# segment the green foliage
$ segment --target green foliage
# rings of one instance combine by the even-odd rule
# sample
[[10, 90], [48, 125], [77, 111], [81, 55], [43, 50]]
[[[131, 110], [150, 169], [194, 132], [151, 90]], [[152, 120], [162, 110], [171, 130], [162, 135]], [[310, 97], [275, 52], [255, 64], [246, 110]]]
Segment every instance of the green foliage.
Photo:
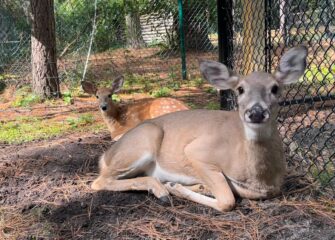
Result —
[[63, 128], [63, 124], [61, 123], [48, 124], [47, 122], [42, 121], [42, 119], [34, 117], [22, 117], [15, 120], [16, 121], [6, 122], [0, 122], [0, 128], [2, 129], [0, 132], [0, 142], [16, 143], [23, 142], [31, 141], [37, 139], [43, 139], [58, 135], [58, 134], [62, 133]]
[[126, 74], [125, 77], [125, 83], [123, 89], [128, 90], [139, 92], [145, 92], [147, 93], [152, 91], [156, 82], [151, 78], [151, 79], [143, 75], [135, 74]]
[[71, 118], [67, 118], [67, 120], [66, 120], [71, 127], [72, 129], [76, 128], [90, 124], [92, 124], [94, 122], [94, 118], [92, 114], [83, 114], [76, 118], [72, 117]]
[[190, 81], [189, 82], [190, 85], [194, 87], [201, 88], [203, 86], [204, 82], [204, 81], [203, 79], [199, 77], [200, 78], [196, 78]]
[[16, 95], [15, 99], [12, 104], [13, 107], [26, 107], [31, 106], [37, 103], [41, 103], [42, 101], [42, 99], [38, 96], [32, 93], [26, 92], [27, 88], [23, 88], [16, 93]]
[[214, 110], [220, 110], [220, 103], [218, 102], [209, 102], [205, 107], [205, 109]]
[[124, 86], [125, 88], [134, 86], [135, 85], [139, 85], [144, 83], [148, 81], [146, 77], [144, 75], [134, 74], [126, 74], [125, 77], [125, 82]]
[[18, 117], [13, 120], [5, 122], [0, 122], [0, 142], [13, 143], [18, 143], [31, 141], [35, 140], [46, 139], [64, 134], [68, 132], [79, 131], [86, 131], [90, 130], [99, 131], [105, 128], [103, 124], [96, 124], [93, 114], [83, 114], [78, 117], [72, 117], [65, 120], [57, 121], [50, 119], [44, 119], [40, 117]]
[[10, 1], [1, 1], [0, 7], [1, 25], [1, 32], [3, 32], [0, 43], [0, 55], [1, 61], [0, 72], [2, 71], [2, 67], [12, 63], [19, 56], [26, 56], [30, 50], [29, 46], [28, 41], [22, 42], [30, 38], [30, 28], [28, 20], [29, 19], [28, 15], [29, 11], [27, 11], [27, 1], [12, 0]]
[[145, 81], [143, 84], [143, 90], [142, 88], [143, 92], [151, 92], [152, 91], [154, 87], [153, 88], [153, 83], [152, 85], [149, 81]]
[[176, 80], [178, 77], [177, 73], [178, 71], [175, 66], [174, 67], [170, 67], [169, 70], [168, 75], [169, 79], [174, 80]]
[[112, 100], [115, 102], [121, 102], [121, 101], [120, 97], [116, 94], [113, 94], [112, 96]]
[[[216, 1], [214, 0], [201, 1], [197, 0], [189, 0], [183, 1], [184, 17], [184, 23], [187, 29], [195, 29], [194, 26], [198, 26], [198, 33], [202, 33], [205, 37], [209, 33], [217, 32], [217, 12], [212, 10], [216, 8]], [[140, 6], [141, 14], [155, 14], [159, 16], [162, 20], [171, 18], [172, 15], [174, 19], [177, 19], [179, 13], [178, 10], [178, 1], [174, 0], [168, 0], [164, 1], [158, 0], [147, 0], [142, 2], [144, 3]], [[172, 49], [179, 49], [179, 32], [175, 26], [175, 31], [171, 31], [165, 37], [164, 45], [160, 45], [161, 51], [160, 50], [161, 56], [166, 56], [165, 52], [169, 51]], [[186, 32], [186, 45], [191, 46], [187, 44], [192, 37], [193, 39], [197, 36], [190, 36], [192, 30]], [[201, 44], [198, 46], [202, 48], [205, 46], [200, 46]]]
[[0, 81], [10, 78], [13, 79], [18, 78], [18, 76], [11, 74], [0, 74]]
[[171, 94], [172, 90], [170, 88], [166, 87], [163, 87], [158, 90], [153, 91], [151, 94], [151, 96], [156, 98], [165, 97], [171, 96]]
[[205, 91], [208, 93], [212, 94], [216, 94], [217, 93], [217, 89], [213, 87], [208, 87], [208, 89], [207, 87]]
[[200, 107], [194, 103], [190, 102], [188, 102], [187, 105], [188, 105], [190, 109], [197, 109]]
[[[56, 16], [57, 22], [56, 26], [58, 49], [62, 51], [65, 47], [70, 46], [69, 52], [82, 51], [81, 47], [86, 45], [91, 36], [92, 26], [92, 21], [94, 14], [94, 1], [88, 0], [67, 0], [69, 1], [56, 0], [55, 2]], [[97, 10], [98, 14], [95, 36], [95, 44], [98, 52], [104, 51], [112, 48], [116, 46], [122, 46], [124, 41], [123, 37], [125, 26], [125, 16], [123, 1], [119, 0], [98, 0]], [[69, 44], [74, 41], [77, 44]]]
[[[77, 88], [79, 91], [78, 85], [80, 85], [80, 81], [82, 80], [82, 73], [84, 69], [84, 65], [82, 64], [78, 64], [76, 67], [76, 69], [72, 69], [70, 68], [69, 70], [60, 72], [60, 76], [59, 76], [62, 82], [67, 84], [66, 85], [72, 90], [74, 89], [72, 88]], [[90, 68], [87, 72], [87, 78], [91, 77], [90, 75], [89, 77], [90, 70], [89, 72]]]
[[173, 89], [175, 91], [179, 90], [181, 87], [181, 82], [177, 80], [172, 81], [168, 82], [167, 87]]
[[65, 103], [69, 104], [73, 104], [74, 99], [73, 98], [71, 92], [67, 91], [67, 92], [62, 93], [62, 98]]
[[165, 44], [164, 43], [160, 41], [155, 39], [156, 40], [150, 41], [152, 42], [147, 43], [147, 47], [158, 47], [162, 49], [160, 50], [164, 50], [168, 47], [165, 46], [167, 45]]
[[319, 66], [315, 64], [311, 64], [309, 68], [309, 69], [306, 70], [305, 74], [305, 78], [301, 78], [300, 82], [305, 80], [309, 84], [317, 82], [322, 86], [327, 85], [333, 85], [335, 82], [335, 63], [330, 66], [326, 66], [322, 65]]
[[319, 166], [319, 169], [316, 165], [312, 165], [310, 168], [310, 171], [313, 177], [319, 181], [322, 187], [323, 186], [327, 186], [325, 185], [329, 184], [330, 180], [334, 178], [335, 174], [335, 170], [333, 165], [331, 161], [329, 163], [323, 166]]
[[163, 18], [167, 17], [171, 14], [174, 15], [178, 14], [178, 8], [177, 1], [173, 0], [167, 0], [163, 1], [159, 0], [141, 0], [140, 9], [140, 13], [143, 14], [148, 14], [155, 13], [162, 17]]

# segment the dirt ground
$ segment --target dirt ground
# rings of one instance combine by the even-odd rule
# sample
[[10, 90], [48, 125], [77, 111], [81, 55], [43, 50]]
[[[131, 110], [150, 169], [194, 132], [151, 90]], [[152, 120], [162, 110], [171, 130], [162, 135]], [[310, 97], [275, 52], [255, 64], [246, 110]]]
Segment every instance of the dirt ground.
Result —
[[17, 145], [1, 145], [0, 174], [1, 189], [0, 194], [0, 228], [0, 238], [5, 239], [228, 239], [335, 239], [335, 211], [335, 202], [325, 196], [313, 201], [313, 184], [306, 179], [298, 175], [287, 178], [282, 196], [271, 200], [259, 201], [239, 200], [236, 209], [227, 213], [221, 213], [203, 206], [179, 199], [173, 198], [172, 203], [164, 203], [154, 198], [151, 194], [144, 192], [92, 192], [89, 187], [90, 183], [97, 175], [97, 164], [99, 156], [112, 144], [107, 133], [81, 135], [75, 134], [64, 136], [50, 140]]
[[[335, 200], [330, 194], [318, 192], [318, 184], [302, 175], [290, 173], [286, 179], [282, 195], [273, 199], [262, 201], [238, 200], [236, 208], [230, 212], [224, 213], [187, 201], [173, 197], [171, 203], [161, 202], [146, 192], [93, 192], [89, 186], [98, 173], [97, 163], [100, 155], [113, 144], [108, 133], [103, 131], [99, 133], [70, 133], [50, 139], [20, 144], [10, 144], [0, 143], [0, 239], [330, 239], [335, 239]], [[56, 108], [44, 108], [40, 105], [30, 109], [19, 109], [5, 108], [2, 116], [9, 120], [21, 114], [34, 115], [40, 114], [57, 119], [74, 111], [78, 113], [94, 111], [93, 99], [75, 100], [75, 105]], [[216, 98], [215, 94], [205, 94], [193, 89], [186, 92], [179, 92], [175, 97], [201, 107]], [[327, 116], [335, 117], [325, 112]]]

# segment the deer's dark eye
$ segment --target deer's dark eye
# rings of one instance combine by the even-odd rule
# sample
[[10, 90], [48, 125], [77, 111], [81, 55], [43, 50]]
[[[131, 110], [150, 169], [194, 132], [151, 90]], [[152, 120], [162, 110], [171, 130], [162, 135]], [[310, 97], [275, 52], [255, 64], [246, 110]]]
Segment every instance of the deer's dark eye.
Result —
[[243, 86], [242, 88], [241, 86], [237, 88], [238, 94], [241, 95], [245, 92], [244, 91]]
[[275, 95], [278, 93], [279, 87], [276, 85], [274, 85], [271, 89], [271, 93]]
[[97, 94], [96, 96], [97, 100], [99, 97]]
[[108, 98], [111, 98], [113, 96], [110, 94], [109, 93]]

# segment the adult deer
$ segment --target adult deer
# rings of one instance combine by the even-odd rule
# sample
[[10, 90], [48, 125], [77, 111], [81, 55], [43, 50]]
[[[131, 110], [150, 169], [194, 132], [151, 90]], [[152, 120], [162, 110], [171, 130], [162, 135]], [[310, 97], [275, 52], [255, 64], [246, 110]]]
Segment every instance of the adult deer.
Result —
[[123, 133], [134, 127], [142, 121], [160, 116], [172, 112], [184, 110], [188, 110], [188, 107], [181, 101], [171, 98], [148, 99], [136, 102], [132, 104], [123, 105], [113, 102], [112, 97], [113, 94], [119, 92], [123, 86], [124, 80], [123, 76], [120, 76], [114, 80], [111, 88], [98, 88], [92, 83], [86, 81], [82, 82], [82, 88], [87, 93], [95, 95], [98, 100], [100, 109], [103, 119], [107, 126], [111, 134], [112, 139], [116, 140], [121, 137]]
[[[235, 204], [235, 196], [253, 199], [259, 199], [273, 197], [279, 193], [285, 172], [285, 163], [283, 149], [276, 122], [279, 95], [283, 85], [296, 82], [303, 73], [306, 66], [307, 49], [303, 47], [296, 47], [289, 50], [281, 59], [278, 71], [273, 75], [263, 72], [254, 72], [244, 77], [240, 77], [234, 74], [223, 64], [212, 61], [204, 61], [200, 63], [200, 69], [205, 79], [218, 88], [223, 89], [235, 89], [237, 94], [239, 110], [235, 112], [230, 112], [210, 110], [192, 110], [173, 113], [154, 119], [146, 121], [127, 133], [106, 152], [102, 156], [100, 160], [100, 176], [92, 183], [92, 188], [96, 190], [124, 191], [131, 190], [149, 190], [158, 198], [166, 198], [170, 193], [216, 209], [220, 211], [231, 210]], [[214, 198], [192, 191], [184, 185], [203, 184], [208, 187]]]

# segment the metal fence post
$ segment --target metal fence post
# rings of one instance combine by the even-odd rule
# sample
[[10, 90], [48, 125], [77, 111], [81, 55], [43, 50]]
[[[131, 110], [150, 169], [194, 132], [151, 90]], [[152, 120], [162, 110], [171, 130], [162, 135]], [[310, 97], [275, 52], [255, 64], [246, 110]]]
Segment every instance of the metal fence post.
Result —
[[184, 25], [183, 6], [183, 0], [178, 0], [179, 21], [179, 25], [180, 41], [181, 60], [182, 62], [182, 78], [185, 80], [187, 77], [186, 60], [185, 41]]
[[[219, 61], [223, 63], [230, 68], [233, 69], [233, 0], [217, 0], [217, 5], [218, 27], [218, 39], [219, 57]], [[234, 109], [235, 104], [234, 98], [234, 94], [232, 90], [220, 90], [220, 108], [223, 110], [230, 110]]]

